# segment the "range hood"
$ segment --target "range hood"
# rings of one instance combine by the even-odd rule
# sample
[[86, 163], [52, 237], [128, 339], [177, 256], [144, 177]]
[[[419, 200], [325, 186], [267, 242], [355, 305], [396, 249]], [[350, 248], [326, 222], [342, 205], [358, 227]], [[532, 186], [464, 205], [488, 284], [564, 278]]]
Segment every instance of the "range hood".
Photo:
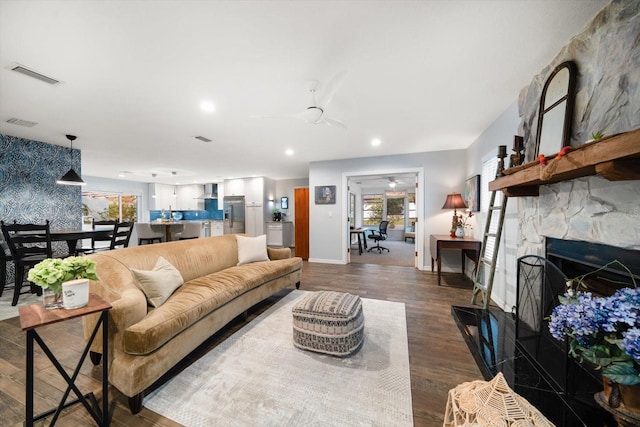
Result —
[[217, 199], [217, 184], [204, 184], [204, 193], [197, 197], [197, 199]]

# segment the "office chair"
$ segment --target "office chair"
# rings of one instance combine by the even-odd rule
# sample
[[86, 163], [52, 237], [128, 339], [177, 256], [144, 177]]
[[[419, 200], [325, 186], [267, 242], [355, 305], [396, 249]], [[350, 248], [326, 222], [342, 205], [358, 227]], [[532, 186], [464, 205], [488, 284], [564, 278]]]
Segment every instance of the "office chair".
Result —
[[378, 250], [379, 253], [382, 253], [383, 250], [387, 250], [389, 253], [389, 249], [384, 247], [380, 246], [380, 241], [386, 240], [387, 236], [387, 231], [388, 221], [381, 221], [379, 226], [379, 230], [370, 230], [369, 229], [370, 233], [368, 237], [376, 242], [376, 246], [374, 246], [368, 249], [368, 252], [371, 252], [373, 250]]

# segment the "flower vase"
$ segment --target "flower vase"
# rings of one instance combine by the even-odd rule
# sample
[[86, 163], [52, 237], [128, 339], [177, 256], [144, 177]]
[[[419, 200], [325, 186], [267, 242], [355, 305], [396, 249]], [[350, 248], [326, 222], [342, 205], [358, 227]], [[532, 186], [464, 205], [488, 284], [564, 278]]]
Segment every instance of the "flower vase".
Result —
[[50, 288], [43, 288], [42, 296], [43, 300], [43, 307], [46, 309], [58, 309], [63, 307], [63, 300], [62, 289], [56, 292]]
[[65, 309], [74, 309], [83, 307], [88, 304], [89, 296], [89, 279], [76, 279], [70, 281], [64, 282], [62, 286], [63, 290], [63, 305]]
[[464, 227], [460, 226], [458, 226], [456, 227], [455, 236], [459, 238], [463, 238], [465, 235]]
[[623, 411], [627, 411], [636, 415], [640, 415], [640, 385], [625, 385], [614, 382], [607, 377], [603, 376], [604, 396], [606, 401], [610, 407]]

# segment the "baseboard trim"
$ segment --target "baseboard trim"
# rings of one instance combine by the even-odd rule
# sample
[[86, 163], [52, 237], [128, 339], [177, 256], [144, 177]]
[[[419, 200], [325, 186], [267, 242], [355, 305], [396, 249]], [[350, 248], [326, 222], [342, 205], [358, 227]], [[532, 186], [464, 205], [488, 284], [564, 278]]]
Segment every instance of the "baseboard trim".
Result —
[[314, 263], [334, 264], [342, 265], [346, 265], [346, 263], [341, 260], [329, 259], [328, 259], [309, 258], [307, 262]]

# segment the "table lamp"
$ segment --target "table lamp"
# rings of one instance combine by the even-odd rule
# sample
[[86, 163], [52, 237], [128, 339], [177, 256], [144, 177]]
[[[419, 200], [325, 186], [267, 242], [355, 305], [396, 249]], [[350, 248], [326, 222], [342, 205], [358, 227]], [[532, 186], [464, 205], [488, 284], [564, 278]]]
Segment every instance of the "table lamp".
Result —
[[456, 209], [460, 208], [461, 209], [466, 209], [467, 207], [463, 199], [462, 198], [461, 194], [457, 193], [453, 193], [448, 195], [442, 209], [454, 209], [453, 217], [452, 221], [451, 236], [455, 236], [455, 232], [457, 227], [458, 222], [458, 218]]

